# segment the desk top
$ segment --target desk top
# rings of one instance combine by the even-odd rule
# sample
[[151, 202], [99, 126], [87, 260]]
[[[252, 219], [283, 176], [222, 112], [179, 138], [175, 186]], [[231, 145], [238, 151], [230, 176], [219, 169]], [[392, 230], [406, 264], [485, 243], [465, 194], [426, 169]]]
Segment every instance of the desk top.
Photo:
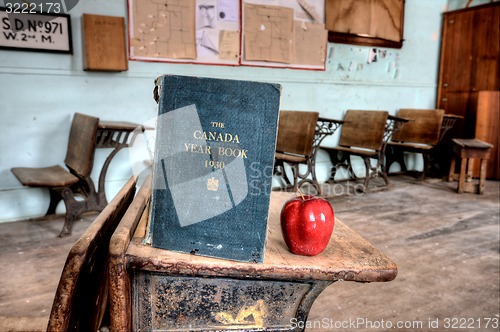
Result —
[[388, 120], [400, 122], [406, 123], [407, 122], [412, 121], [412, 120], [405, 118], [392, 115], [389, 114], [388, 116]]
[[493, 145], [489, 143], [476, 139], [461, 139], [455, 138], [451, 140], [456, 144], [461, 147], [471, 148], [480, 149], [488, 149], [492, 147], [493, 147]]
[[99, 121], [98, 126], [99, 129], [122, 130], [127, 131], [132, 131], [141, 126], [140, 124], [122, 121]]
[[[397, 276], [397, 265], [342, 222], [336, 218], [333, 235], [328, 246], [323, 253], [312, 257], [294, 255], [287, 248], [281, 234], [279, 217], [282, 206], [293, 194], [281, 192], [273, 192], [271, 196], [271, 203], [268, 227], [268, 235], [263, 263], [253, 263], [239, 262], [193, 255], [154, 248], [148, 245], [141, 244], [142, 238], [138, 237], [133, 238], [126, 252], [127, 267], [138, 269], [171, 274], [232, 277], [239, 278], [250, 278], [300, 280], [314, 280], [374, 282], [391, 281]], [[143, 214], [143, 219], [147, 219], [148, 209]]]
[[103, 130], [115, 130], [132, 132], [133, 131], [137, 128], [141, 128], [143, 130], [151, 130], [155, 129], [154, 127], [146, 126], [140, 124], [124, 121], [99, 121], [98, 125], [98, 129]]

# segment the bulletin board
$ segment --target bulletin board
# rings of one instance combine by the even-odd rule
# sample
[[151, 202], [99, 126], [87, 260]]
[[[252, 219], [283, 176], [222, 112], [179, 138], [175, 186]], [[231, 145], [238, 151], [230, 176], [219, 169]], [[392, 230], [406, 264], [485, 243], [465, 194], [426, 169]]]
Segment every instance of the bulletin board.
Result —
[[216, 64], [239, 65], [240, 15], [239, 0], [128, 0], [129, 20], [129, 41], [130, 59], [135, 60]]
[[324, 7], [324, 0], [128, 0], [129, 24], [129, 50], [130, 60], [228, 65], [261, 66], [268, 67], [324, 70], [325, 66], [328, 32], [325, 28]]
[[327, 42], [328, 32], [325, 28], [324, 7], [324, 0], [242, 0], [242, 48], [241, 61], [242, 65], [324, 70], [327, 50]]

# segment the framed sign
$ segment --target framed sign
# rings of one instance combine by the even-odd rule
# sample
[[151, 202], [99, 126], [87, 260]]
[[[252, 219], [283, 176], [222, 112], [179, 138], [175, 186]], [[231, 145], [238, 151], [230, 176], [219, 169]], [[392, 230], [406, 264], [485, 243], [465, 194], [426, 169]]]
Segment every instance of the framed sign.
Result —
[[55, 14], [41, 13], [29, 11], [14, 12], [5, 8], [0, 8], [0, 48], [5, 49], [65, 53], [72, 54], [72, 45], [70, 16], [66, 14]]
[[328, 31], [328, 41], [339, 43], [396, 48], [401, 48], [403, 43], [404, 7], [404, 0], [379, 0], [363, 1], [341, 0], [325, 0], [326, 27]]

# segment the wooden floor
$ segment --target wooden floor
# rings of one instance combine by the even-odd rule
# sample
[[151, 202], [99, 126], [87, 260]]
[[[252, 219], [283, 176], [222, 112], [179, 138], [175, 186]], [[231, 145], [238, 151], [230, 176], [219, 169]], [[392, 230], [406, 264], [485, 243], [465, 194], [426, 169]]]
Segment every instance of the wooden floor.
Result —
[[[359, 233], [398, 264], [399, 273], [393, 282], [364, 284], [338, 281], [325, 290], [313, 305], [307, 325], [309, 331], [403, 330], [395, 324], [406, 324], [408, 331], [430, 331], [435, 323], [443, 331], [447, 322], [452, 323], [456, 317], [479, 330], [497, 331], [493, 324], [500, 318], [500, 226], [499, 217], [500, 203], [499, 181], [488, 181], [485, 195], [455, 194], [456, 184], [433, 179], [418, 181], [406, 176], [391, 177], [393, 185], [390, 189], [361, 195], [347, 195], [343, 187], [329, 186], [330, 191], [335, 194], [330, 200], [339, 219]], [[64, 224], [61, 218], [0, 224], [0, 331], [43, 331], [46, 327], [57, 283], [69, 249], [83, 231], [93, 220], [97, 214], [87, 214], [75, 224], [73, 235], [63, 239], [56, 237]], [[484, 328], [489, 321], [489, 329]]]

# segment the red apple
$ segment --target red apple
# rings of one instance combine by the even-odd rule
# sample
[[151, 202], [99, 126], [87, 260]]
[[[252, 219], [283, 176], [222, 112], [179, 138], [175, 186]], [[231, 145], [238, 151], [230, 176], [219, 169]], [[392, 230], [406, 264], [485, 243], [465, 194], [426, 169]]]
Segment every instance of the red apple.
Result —
[[284, 205], [281, 211], [280, 218], [282, 234], [286, 244], [291, 252], [298, 255], [311, 256], [317, 255], [324, 251], [328, 244], [334, 227], [334, 212], [330, 203], [326, 200], [322, 198], [308, 195], [309, 196], [298, 196], [287, 201]]

